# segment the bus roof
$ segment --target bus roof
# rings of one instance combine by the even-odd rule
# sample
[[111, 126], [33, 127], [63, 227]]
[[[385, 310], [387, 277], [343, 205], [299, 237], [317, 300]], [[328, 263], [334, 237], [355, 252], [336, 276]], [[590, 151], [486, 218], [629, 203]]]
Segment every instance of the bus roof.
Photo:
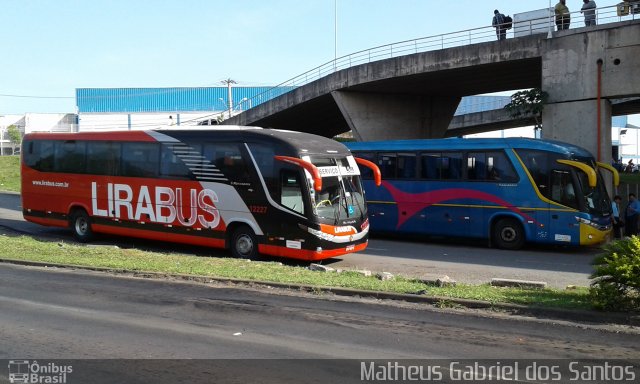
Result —
[[217, 140], [232, 140], [241, 142], [254, 140], [263, 141], [276, 141], [285, 143], [297, 149], [302, 153], [319, 154], [317, 153], [345, 154], [350, 151], [342, 144], [332, 139], [307, 133], [301, 132], [244, 126], [216, 126], [216, 128], [184, 128], [151, 130], [86, 132], [70, 133], [48, 133], [34, 132], [25, 136], [25, 140], [91, 140], [156, 142], [162, 135], [181, 141], [205, 141], [209, 138]]
[[553, 140], [547, 140], [527, 138], [448, 138], [444, 139], [397, 140], [364, 142], [349, 142], [344, 144], [350, 149], [356, 151], [383, 151], [387, 150], [400, 151], [440, 150], [444, 151], [459, 150], [480, 150], [508, 148], [542, 150], [582, 157], [593, 157], [593, 155], [584, 148], [571, 144]]

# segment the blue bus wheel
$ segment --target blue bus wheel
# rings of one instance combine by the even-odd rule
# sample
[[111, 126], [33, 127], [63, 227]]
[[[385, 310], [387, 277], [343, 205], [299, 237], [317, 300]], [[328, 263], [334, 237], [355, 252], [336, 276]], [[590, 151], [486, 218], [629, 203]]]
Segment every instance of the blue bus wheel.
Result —
[[248, 227], [243, 225], [234, 230], [231, 239], [231, 246], [230, 246], [233, 257], [248, 259], [255, 259], [258, 255], [258, 245], [256, 237], [253, 231]]
[[497, 221], [493, 228], [493, 240], [498, 248], [511, 250], [520, 249], [524, 244], [524, 231], [519, 221], [512, 218], [504, 218]]

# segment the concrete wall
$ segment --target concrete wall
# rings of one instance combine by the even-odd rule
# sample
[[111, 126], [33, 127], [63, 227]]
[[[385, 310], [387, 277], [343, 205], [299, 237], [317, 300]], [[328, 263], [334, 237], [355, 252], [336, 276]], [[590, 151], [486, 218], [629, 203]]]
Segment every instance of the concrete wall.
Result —
[[[611, 102], [607, 99], [635, 96], [640, 95], [640, 24], [627, 24], [622, 28], [608, 28], [602, 27], [592, 31], [586, 29], [557, 32], [554, 38], [548, 40], [542, 59], [542, 89], [549, 94], [549, 103], [545, 108], [543, 114], [543, 138], [555, 139], [583, 146], [597, 156], [600, 152], [600, 161], [607, 162], [611, 161]], [[600, 108], [600, 136], [597, 135], [598, 119], [598, 93], [601, 97]], [[598, 74], [599, 70], [601, 75], [601, 87], [598, 91]]]

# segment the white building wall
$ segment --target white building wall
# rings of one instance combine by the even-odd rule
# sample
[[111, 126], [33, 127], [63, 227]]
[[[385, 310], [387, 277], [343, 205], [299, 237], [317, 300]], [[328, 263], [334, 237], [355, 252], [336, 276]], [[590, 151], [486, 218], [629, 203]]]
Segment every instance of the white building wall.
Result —
[[52, 113], [48, 114], [34, 113], [28, 113], [24, 115], [24, 133], [39, 132], [73, 132], [77, 131], [77, 127], [75, 114], [60, 114]]
[[132, 113], [128, 114], [124, 113], [120, 114], [112, 113], [84, 113], [79, 115], [79, 131], [83, 132], [90, 131], [133, 130], [163, 129], [195, 126], [199, 120], [210, 118], [214, 119], [222, 113], [212, 114], [210, 112], [192, 113], [164, 113]]
[[0, 155], [12, 154], [12, 150], [13, 146], [11, 142], [8, 138], [7, 132], [7, 128], [12, 125], [16, 125], [18, 127], [23, 131], [24, 123], [24, 115], [0, 115]]

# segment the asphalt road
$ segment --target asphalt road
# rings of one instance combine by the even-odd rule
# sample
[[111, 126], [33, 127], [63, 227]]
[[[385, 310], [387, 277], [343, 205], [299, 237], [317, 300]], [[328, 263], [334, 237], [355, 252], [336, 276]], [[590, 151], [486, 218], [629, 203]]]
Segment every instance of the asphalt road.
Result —
[[[493, 278], [507, 278], [547, 282], [552, 287], [563, 288], [569, 285], [589, 286], [589, 274], [593, 271], [590, 263], [598, 252], [597, 248], [570, 248], [529, 246], [520, 251], [508, 251], [489, 248], [485, 242], [428, 240], [424, 241], [395, 240], [373, 237], [365, 251], [322, 262], [335, 268], [368, 269], [378, 273], [384, 271], [414, 277], [436, 278], [446, 275], [459, 282], [476, 284], [489, 282]], [[17, 231], [41, 237], [55, 237], [73, 241], [70, 232], [62, 229], [44, 227], [26, 222], [22, 218], [19, 195], [0, 193], [0, 229]], [[185, 248], [183, 245], [151, 243], [135, 239], [107, 238], [102, 242], [113, 243], [126, 247], [174, 249], [203, 255], [228, 256], [226, 252], [214, 249]]]
[[[265, 290], [118, 277], [98, 273], [5, 265], [0, 266], [0, 359], [38, 359], [42, 364], [49, 359], [169, 359], [164, 362], [134, 361], [107, 362], [100, 370], [83, 372], [94, 382], [107, 378], [114, 382], [149, 382], [132, 380], [131, 366], [149, 364], [148, 373], [175, 373], [176, 359], [244, 359], [235, 361], [210, 361], [194, 368], [200, 377], [221, 379], [219, 374], [234, 367], [248, 375], [252, 369], [267, 369], [267, 375], [284, 373], [245, 359], [307, 359], [294, 362], [287, 360], [275, 361], [300, 382], [313, 382], [313, 369], [321, 369], [320, 375], [334, 375], [334, 382], [342, 382], [352, 359], [583, 359], [591, 358], [639, 359], [640, 333], [627, 333], [623, 327], [616, 330], [585, 327], [561, 323], [442, 310], [423, 305], [387, 303], [372, 300], [325, 297]], [[350, 359], [339, 369], [341, 362], [322, 359]], [[240, 382], [237, 371], [232, 376]], [[229, 382], [229, 377], [217, 381]]]

